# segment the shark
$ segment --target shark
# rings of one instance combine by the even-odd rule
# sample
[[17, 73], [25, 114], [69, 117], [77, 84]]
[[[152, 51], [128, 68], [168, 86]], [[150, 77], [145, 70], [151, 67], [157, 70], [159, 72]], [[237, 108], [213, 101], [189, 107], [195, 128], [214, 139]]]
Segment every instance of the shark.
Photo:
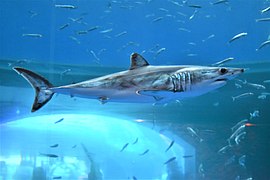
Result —
[[36, 73], [21, 67], [12, 67], [15, 71], [26, 79], [35, 90], [35, 97], [31, 112], [35, 112], [45, 105], [52, 98], [55, 93], [69, 95], [72, 97], [79, 97], [99, 100], [103, 104], [109, 102], [145, 103], [151, 103], [162, 104], [167, 103], [173, 100], [181, 100], [186, 98], [199, 96], [224, 86], [228, 81], [236, 77], [240, 74], [244, 72], [243, 68], [216, 67], [187, 65], [181, 65], [159, 66], [150, 65], [146, 59], [141, 55], [137, 53], [132, 53], [130, 57], [131, 64], [128, 70], [115, 73], [92, 79], [78, 83], [60, 86], [53, 86], [47, 79]]

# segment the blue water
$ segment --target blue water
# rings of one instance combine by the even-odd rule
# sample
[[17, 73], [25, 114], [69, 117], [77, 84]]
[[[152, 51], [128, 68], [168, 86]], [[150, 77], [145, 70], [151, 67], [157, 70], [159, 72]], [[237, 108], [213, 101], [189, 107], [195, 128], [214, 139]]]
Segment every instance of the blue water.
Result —
[[[270, 38], [270, 22], [256, 22], [257, 19], [270, 17], [270, 11], [264, 13], [260, 11], [270, 6], [270, 0], [231, 0], [227, 3], [212, 5], [215, 0], [133, 0], [80, 0], [64, 1], [0, 0], [0, 85], [1, 89], [0, 106], [0, 179], [41, 179], [46, 177], [52, 179], [57, 177], [63, 179], [86, 179], [92, 163], [102, 173], [104, 179], [210, 179], [239, 180], [251, 178], [256, 180], [270, 179], [269, 169], [270, 165], [269, 150], [270, 82], [270, 44], [256, 51], [262, 43]], [[245, 73], [222, 88], [213, 92], [199, 97], [157, 106], [149, 104], [131, 104], [111, 103], [101, 104], [95, 100], [82, 99], [59, 95], [54, 97], [50, 102], [37, 112], [30, 113], [34, 96], [34, 92], [24, 79], [16, 74], [11, 68], [15, 66], [21, 66], [32, 70], [48, 78], [55, 86], [73, 83], [128, 69], [130, 65], [129, 55], [134, 52], [140, 53], [153, 65], [180, 65], [184, 64], [201, 65], [209, 65], [232, 56], [234, 60], [224, 65], [246, 68]], [[226, 151], [219, 153], [220, 149], [228, 144], [227, 139], [234, 133], [230, 128], [243, 119], [247, 119], [251, 126], [246, 126], [241, 141], [237, 145], [232, 138], [233, 144]], [[40, 156], [40, 153], [50, 153], [62, 156], [56, 159]], [[238, 96], [244, 93], [253, 93], [253, 95], [233, 101], [232, 96]], [[228, 43], [231, 38], [244, 31], [247, 35]], [[76, 9], [56, 8], [59, 4], [73, 5]], [[249, 83], [264, 85], [264, 90], [244, 83], [245, 79]], [[199, 138], [189, 133], [188, 126], [198, 132]], [[168, 153], [164, 152], [172, 141], [176, 141]], [[85, 153], [82, 143], [87, 148], [94, 163], [89, 161], [89, 153]], [[176, 160], [164, 165], [164, 161], [176, 156]], [[125, 143], [129, 143], [124, 152], [119, 152]], [[32, 37], [25, 34], [39, 34], [39, 37]], [[257, 111], [258, 115], [251, 118], [250, 114]], [[54, 144], [60, 144], [57, 148], [49, 148]], [[188, 7], [197, 4], [202, 8]], [[53, 123], [64, 117], [63, 122]], [[138, 143], [132, 144], [138, 136]], [[145, 155], [138, 155], [149, 149]]]

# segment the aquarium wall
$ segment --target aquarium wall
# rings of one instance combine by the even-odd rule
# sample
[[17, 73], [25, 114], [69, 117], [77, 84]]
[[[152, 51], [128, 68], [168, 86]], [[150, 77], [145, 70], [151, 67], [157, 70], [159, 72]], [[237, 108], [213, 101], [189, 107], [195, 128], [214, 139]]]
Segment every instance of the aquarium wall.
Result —
[[33, 1], [1, 0], [0, 5], [0, 94], [0, 179], [6, 180], [27, 179], [39, 180], [46, 179], [128, 179], [132, 180], [149, 179], [177, 180], [182, 179], [230, 179], [234, 180], [247, 179], [269, 179], [269, 144], [270, 70], [270, 1], [266, 0], [140, 0], [136, 1], [124, 0], [111, 0]]

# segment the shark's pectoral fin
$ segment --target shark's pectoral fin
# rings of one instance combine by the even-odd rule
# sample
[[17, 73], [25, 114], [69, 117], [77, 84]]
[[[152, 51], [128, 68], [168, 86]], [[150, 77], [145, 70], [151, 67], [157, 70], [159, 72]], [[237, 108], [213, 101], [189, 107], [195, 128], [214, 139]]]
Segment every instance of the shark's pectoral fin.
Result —
[[144, 59], [141, 55], [137, 53], [132, 53], [130, 59], [131, 59], [131, 63], [130, 70], [136, 69], [142, 67], [147, 66], [150, 64], [145, 60], [147, 59]]

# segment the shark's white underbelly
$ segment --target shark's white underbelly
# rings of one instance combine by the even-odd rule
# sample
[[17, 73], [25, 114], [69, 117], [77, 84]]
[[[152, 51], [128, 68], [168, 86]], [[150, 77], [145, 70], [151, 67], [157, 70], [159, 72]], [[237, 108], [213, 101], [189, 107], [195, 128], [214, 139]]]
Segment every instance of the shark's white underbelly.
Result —
[[51, 90], [55, 93], [69, 95], [72, 97], [79, 97], [84, 98], [95, 99], [104, 101], [109, 102], [117, 102], [138, 103], [155, 103], [157, 102], [164, 103], [168, 102], [172, 100], [179, 100], [190, 97], [197, 96], [198, 96], [205, 93], [206, 92], [184, 92], [162, 91], [138, 91], [137, 89], [131, 88], [123, 90], [114, 89], [110, 89], [88, 88], [52, 88]]

